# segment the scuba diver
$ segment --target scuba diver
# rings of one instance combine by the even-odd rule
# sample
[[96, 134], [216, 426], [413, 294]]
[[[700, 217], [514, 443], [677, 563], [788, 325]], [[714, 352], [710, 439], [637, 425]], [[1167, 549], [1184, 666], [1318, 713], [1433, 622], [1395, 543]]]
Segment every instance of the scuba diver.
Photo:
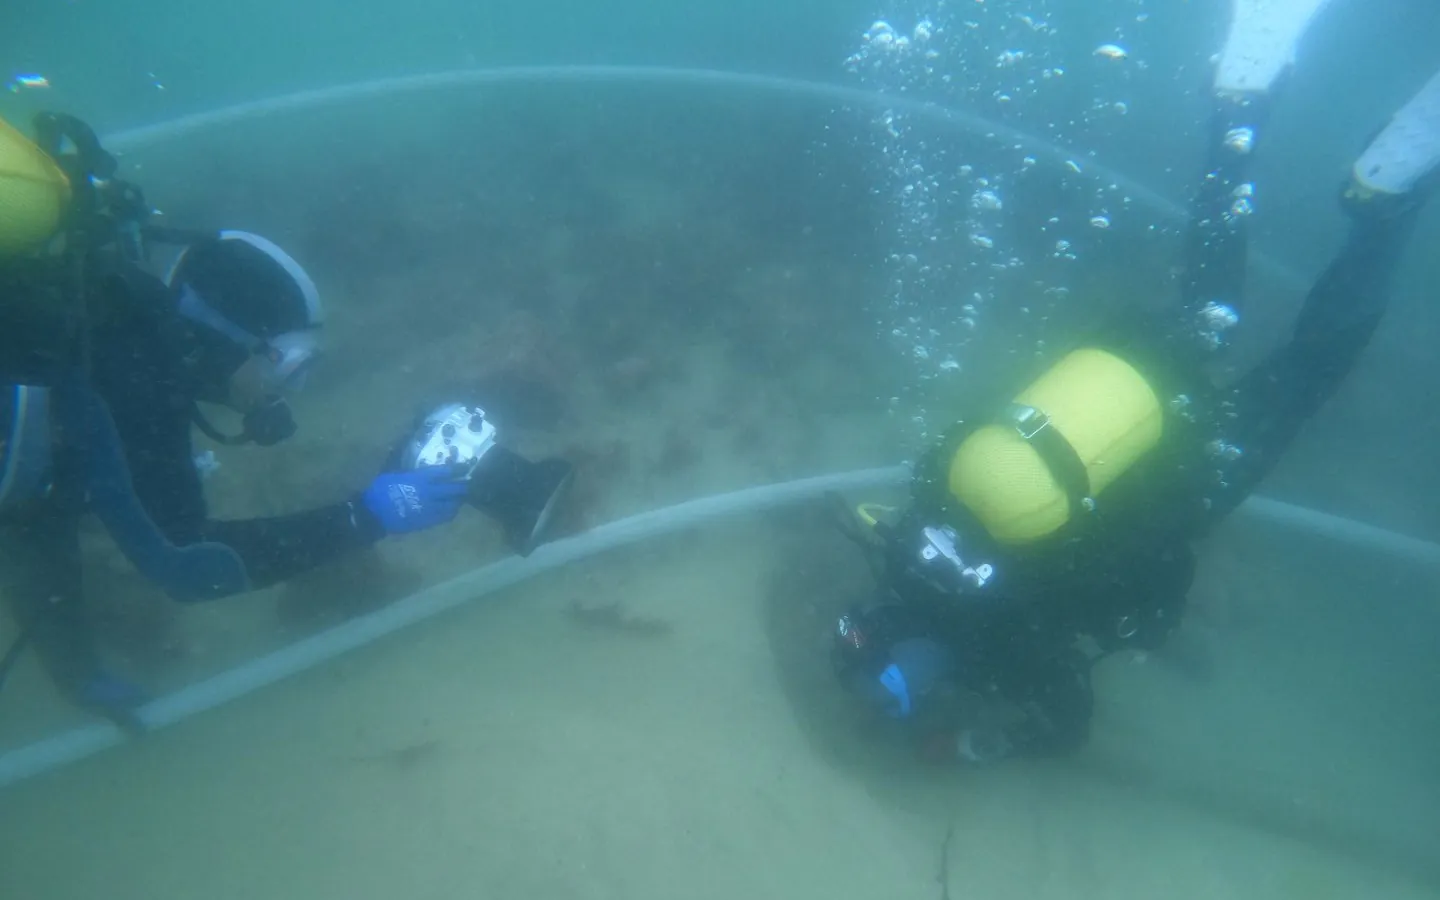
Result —
[[[41, 114], [33, 142], [0, 119], [0, 449], [0, 544], [5, 552], [5, 592], [21, 632], [0, 663], [0, 684], [25, 645], [34, 646], [54, 682], [74, 701], [135, 729], [144, 692], [105, 669], [87, 622], [80, 536], [81, 519], [93, 513], [136, 569], [178, 602], [200, 601], [266, 587], [396, 534], [421, 531], [451, 521], [468, 501], [499, 520], [515, 550], [525, 555], [541, 540], [572, 471], [564, 460], [528, 461], [498, 444], [495, 426], [478, 407], [451, 402], [423, 417], [367, 488], [338, 503], [306, 511], [237, 522], [209, 518], [192, 440], [192, 425], [223, 444], [275, 445], [297, 430], [285, 397], [298, 387], [319, 353], [322, 312], [317, 286], [294, 259], [265, 238], [241, 231], [185, 232], [153, 226], [140, 189], [116, 177], [116, 163], [85, 123], [64, 115]], [[201, 403], [228, 408], [244, 423], [236, 434], [223, 433], [201, 412]], [[152, 246], [179, 247], [163, 277], [147, 271]]]
[[960, 423], [916, 465], [907, 506], [889, 517], [872, 505], [844, 511], [842, 529], [863, 547], [880, 589], [838, 620], [832, 640], [838, 677], [870, 722], [903, 738], [924, 760], [969, 763], [1070, 753], [1087, 741], [1093, 706], [1090, 672], [1097, 659], [1126, 648], [1147, 650], [1160, 647], [1181, 621], [1195, 568], [1192, 544], [1250, 495], [1305, 424], [1333, 396], [1369, 342], [1388, 305], [1392, 277], [1425, 199], [1440, 175], [1440, 73], [1397, 113], [1355, 162], [1340, 199], [1349, 234], [1335, 259], [1311, 287], [1288, 341], [1230, 387], [1213, 386], [1206, 369], [1239, 317], [1253, 149], [1266, 119], [1270, 88], [1288, 64], [1294, 45], [1277, 51], [1237, 24], [1217, 69], [1206, 174], [1192, 205], [1179, 310], [1082, 340], [1010, 402], [988, 416]]

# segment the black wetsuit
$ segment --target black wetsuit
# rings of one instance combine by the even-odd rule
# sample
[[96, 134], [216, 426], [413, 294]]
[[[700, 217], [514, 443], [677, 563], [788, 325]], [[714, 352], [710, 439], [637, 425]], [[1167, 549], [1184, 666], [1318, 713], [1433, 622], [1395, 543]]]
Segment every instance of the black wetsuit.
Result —
[[[93, 324], [90, 360], [92, 385], [108, 407], [118, 433], [136, 497], [161, 533], [177, 547], [205, 541], [228, 545], [242, 561], [250, 588], [263, 588], [378, 540], [383, 533], [372, 515], [355, 499], [291, 515], [236, 521], [210, 520], [191, 440], [194, 405], [203, 392], [193, 364], [194, 328], [176, 315], [164, 284], [138, 270], [103, 282], [105, 316]], [[80, 447], [67, 447], [63, 435], [57, 447], [53, 491], [46, 502], [6, 525], [3, 540], [7, 555], [4, 590], [19, 622], [59, 685], [74, 692], [100, 670], [95, 645], [87, 623], [85, 603], [104, 602], [103, 585], [93, 584], [85, 591], [78, 529], [87, 509]]]
[[[1244, 501], [1273, 467], [1306, 422], [1331, 398], [1367, 345], [1387, 308], [1393, 275], [1415, 221], [1418, 206], [1381, 215], [1354, 215], [1344, 247], [1311, 289], [1289, 340], [1229, 390], [1212, 389], [1202, 367], [1204, 354], [1179, 350], [1207, 299], [1238, 307], [1245, 257], [1243, 232], [1224, 216], [1243, 174], [1233, 163], [1218, 162], [1193, 210], [1188, 256], [1190, 273], [1180, 327], [1154, 329], [1150, 352], [1120, 353], [1148, 377], [1157, 375], [1167, 401], [1184, 391], [1197, 405], [1187, 416], [1172, 415], [1163, 444], [1107, 490], [1094, 517], [1109, 524], [1073, 523], [1049, 546], [1010, 562], [1022, 574], [992, 597], [972, 602], [946, 594], [914, 576], [910, 563], [916, 531], [956, 511], [943, 489], [944, 476], [919, 466], [915, 501], [890, 537], [877, 602], [853, 615], [882, 645], [921, 636], [948, 648], [956, 668], [946, 676], [968, 690], [999, 695], [1025, 715], [1003, 735], [1011, 755], [1047, 755], [1072, 750], [1087, 739], [1093, 701], [1088, 675], [1095, 658], [1076, 649], [1081, 636], [1093, 639], [1104, 654], [1126, 647], [1157, 648], [1181, 621], [1195, 566], [1192, 543]], [[957, 436], [932, 455], [930, 465], [947, 463]], [[1241, 452], [1232, 458], [1209, 443], [1218, 437]], [[1145, 359], [1169, 362], [1150, 369]]]

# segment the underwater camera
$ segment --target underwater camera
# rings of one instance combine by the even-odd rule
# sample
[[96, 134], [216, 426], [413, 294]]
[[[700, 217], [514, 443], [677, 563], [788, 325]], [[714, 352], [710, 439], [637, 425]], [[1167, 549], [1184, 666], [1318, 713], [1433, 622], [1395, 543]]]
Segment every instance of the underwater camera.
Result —
[[415, 433], [403, 449], [401, 464], [407, 471], [425, 466], [446, 465], [467, 467], [463, 478], [469, 483], [467, 501], [501, 524], [514, 551], [525, 557], [545, 540], [548, 527], [573, 478], [573, 465], [556, 457], [533, 462], [497, 443], [497, 429], [479, 406], [452, 403], [439, 407], [423, 417]]

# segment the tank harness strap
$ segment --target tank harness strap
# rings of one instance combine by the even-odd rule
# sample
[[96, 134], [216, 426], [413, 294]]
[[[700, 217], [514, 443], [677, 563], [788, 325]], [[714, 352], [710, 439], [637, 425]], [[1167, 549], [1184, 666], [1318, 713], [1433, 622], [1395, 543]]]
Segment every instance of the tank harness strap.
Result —
[[1089, 477], [1084, 464], [1071, 444], [1057, 428], [1053, 427], [1049, 415], [1038, 409], [1024, 404], [1011, 403], [1003, 418], [1024, 440], [1034, 448], [1068, 498], [1073, 520], [1080, 519], [1083, 514], [1093, 511], [1094, 503], [1090, 495]]

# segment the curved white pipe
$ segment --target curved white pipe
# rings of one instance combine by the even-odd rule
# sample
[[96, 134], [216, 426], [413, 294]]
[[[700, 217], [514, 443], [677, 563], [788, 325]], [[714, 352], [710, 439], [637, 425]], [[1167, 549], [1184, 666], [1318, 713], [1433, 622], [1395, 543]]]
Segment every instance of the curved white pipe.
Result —
[[[311, 636], [151, 702], [138, 715], [149, 729], [161, 728], [250, 693], [478, 597], [484, 596], [552, 569], [653, 536], [695, 526], [725, 516], [761, 510], [834, 491], [859, 490], [900, 483], [906, 475], [903, 466], [830, 475], [752, 488], [695, 500], [612, 522], [580, 535], [541, 546], [528, 558], [510, 557], [417, 592], [386, 607]], [[126, 735], [110, 722], [94, 722], [0, 755], [0, 787], [85, 758], [122, 742]]]
[[1440, 545], [1339, 516], [1264, 497], [1253, 496], [1236, 510], [1243, 515], [1336, 541], [1373, 550], [1425, 566], [1440, 569]]
[[[125, 151], [180, 137], [214, 126], [353, 101], [453, 87], [505, 87], [562, 84], [654, 84], [780, 94], [870, 109], [894, 109], [944, 123], [975, 135], [1024, 148], [1027, 153], [1062, 163], [1083, 158], [1085, 170], [1099, 179], [1115, 185], [1142, 204], [1167, 217], [1184, 220], [1185, 208], [1141, 183], [1088, 158], [1088, 154], [1059, 145], [1038, 136], [976, 114], [903, 95], [867, 91], [824, 82], [719, 70], [662, 67], [564, 65], [471, 69], [389, 78], [305, 91], [239, 104], [111, 134], [103, 141], [109, 149]], [[1288, 289], [1303, 290], [1309, 285], [1298, 274], [1261, 252], [1250, 254], [1256, 266]]]
[[[469, 601], [495, 592], [555, 568], [658, 535], [696, 526], [724, 517], [763, 510], [827, 494], [902, 485], [909, 471], [901, 466], [828, 475], [751, 488], [694, 500], [606, 524], [583, 534], [540, 547], [529, 558], [511, 557], [476, 569], [406, 597], [389, 606], [304, 639], [153, 701], [140, 712], [140, 719], [151, 729], [161, 728], [243, 696]], [[1361, 545], [1427, 565], [1440, 567], [1440, 546], [1320, 512], [1264, 498], [1254, 498], [1238, 508], [1241, 513], [1327, 537]], [[85, 758], [122, 742], [126, 736], [113, 724], [97, 722], [50, 737], [0, 755], [0, 788]]]

